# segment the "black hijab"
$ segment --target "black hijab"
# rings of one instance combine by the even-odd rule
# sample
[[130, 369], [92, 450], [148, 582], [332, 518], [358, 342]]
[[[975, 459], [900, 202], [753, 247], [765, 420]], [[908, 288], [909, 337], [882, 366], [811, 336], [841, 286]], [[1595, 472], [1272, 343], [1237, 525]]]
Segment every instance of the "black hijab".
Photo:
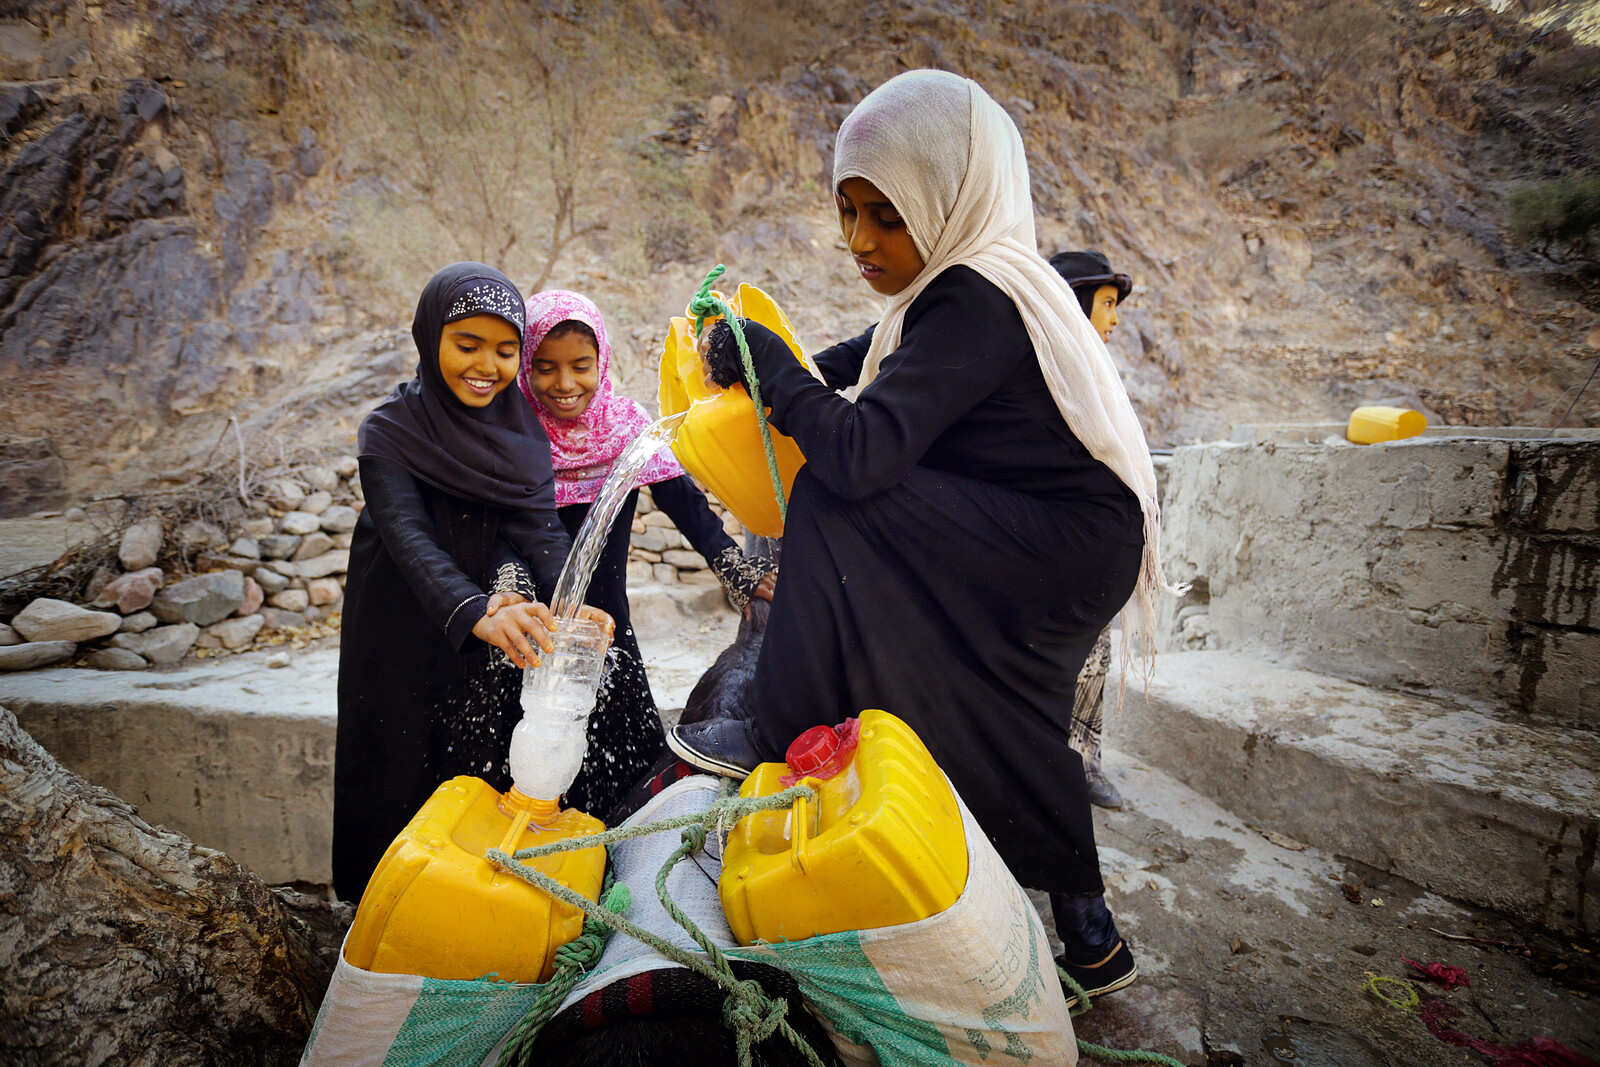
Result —
[[441, 332], [448, 323], [481, 314], [495, 314], [515, 327], [520, 341], [526, 313], [519, 291], [503, 273], [482, 263], [461, 261], [435, 273], [419, 297], [412, 332], [420, 356], [416, 378], [401, 385], [363, 421], [358, 434], [358, 454], [393, 462], [437, 489], [456, 496], [507, 509], [554, 506], [550, 443], [534, 411], [513, 382], [483, 408], [471, 408], [458, 401], [445, 383], [438, 361]]

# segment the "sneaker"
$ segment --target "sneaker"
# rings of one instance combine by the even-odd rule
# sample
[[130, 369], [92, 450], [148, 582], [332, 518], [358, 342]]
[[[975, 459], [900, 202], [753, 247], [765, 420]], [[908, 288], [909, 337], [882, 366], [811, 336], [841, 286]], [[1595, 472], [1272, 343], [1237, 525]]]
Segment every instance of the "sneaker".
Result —
[[1096, 759], [1085, 763], [1085, 775], [1088, 783], [1089, 797], [1092, 804], [1110, 810], [1121, 810], [1124, 802], [1120, 793], [1105, 773], [1100, 760]]
[[[1119, 941], [1117, 948], [1108, 960], [1096, 966], [1082, 966], [1068, 962], [1064, 955], [1055, 958], [1056, 965], [1081, 988], [1085, 996], [1091, 999], [1125, 988], [1133, 983], [1138, 977], [1137, 965], [1126, 942]], [[1064, 980], [1062, 984], [1069, 1009], [1076, 1006], [1080, 1000]]]
[[730, 778], [743, 779], [762, 761], [757, 751], [750, 726], [746, 721], [727, 718], [714, 718], [687, 725], [676, 726], [666, 736], [667, 745], [679, 758], [697, 768]]

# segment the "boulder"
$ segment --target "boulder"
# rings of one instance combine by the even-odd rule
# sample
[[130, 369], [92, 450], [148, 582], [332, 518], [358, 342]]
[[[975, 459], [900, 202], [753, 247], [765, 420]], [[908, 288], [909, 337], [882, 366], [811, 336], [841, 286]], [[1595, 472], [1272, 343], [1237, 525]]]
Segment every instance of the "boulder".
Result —
[[131, 526], [124, 532], [118, 555], [125, 569], [134, 572], [150, 566], [159, 558], [163, 539], [163, 527], [160, 518], [149, 518]]
[[262, 559], [259, 543], [254, 537], [239, 537], [233, 541], [229, 548], [229, 554], [253, 560], [258, 560]]
[[124, 615], [141, 611], [149, 606], [165, 578], [164, 571], [158, 567], [147, 567], [113, 579], [104, 586], [92, 603], [95, 607], [115, 607]]
[[245, 576], [237, 570], [224, 570], [195, 576], [171, 584], [162, 589], [151, 605], [151, 612], [163, 623], [191, 623], [197, 626], [205, 626], [228, 617], [243, 603], [245, 596]]
[[324, 554], [334, 549], [334, 542], [329, 535], [319, 530], [304, 536], [299, 547], [291, 559], [297, 562], [311, 559]]
[[0, 648], [0, 670], [10, 671], [31, 669], [63, 662], [75, 655], [76, 645], [73, 641], [60, 641], [29, 642]]
[[286, 560], [275, 560], [267, 565], [265, 569], [291, 580], [300, 577], [299, 567], [296, 563]]
[[299, 510], [310, 515], [321, 516], [332, 504], [332, 495], [325, 490], [319, 489], [309, 495], [301, 505]]
[[11, 626], [29, 642], [80, 642], [116, 633], [122, 618], [114, 613], [93, 611], [64, 601], [51, 598], [39, 598], [32, 601], [12, 619]]
[[260, 558], [271, 560], [280, 560], [287, 559], [295, 553], [302, 539], [296, 535], [278, 534], [269, 534], [258, 539]]
[[228, 619], [207, 627], [205, 633], [218, 639], [223, 648], [236, 649], [249, 645], [264, 626], [265, 620], [261, 614], [252, 614], [243, 617]]
[[321, 525], [320, 518], [307, 512], [297, 510], [286, 513], [279, 521], [279, 529], [285, 534], [300, 536], [319, 530]]
[[349, 550], [336, 549], [319, 556], [295, 563], [299, 576], [309, 580], [346, 572], [349, 564]]
[[343, 591], [337, 579], [333, 578], [318, 578], [308, 582], [307, 589], [310, 604], [316, 606], [324, 606], [332, 604], [339, 599]]
[[0, 647], [5, 647], [23, 643], [24, 639], [15, 629], [6, 624], [0, 624]]
[[178, 528], [176, 535], [186, 550], [193, 552], [226, 548], [229, 542], [223, 531], [215, 524], [203, 521], [192, 521]]
[[289, 511], [296, 510], [306, 497], [306, 488], [290, 478], [275, 479], [267, 485], [265, 496], [270, 505]]
[[156, 626], [159, 620], [151, 613], [147, 611], [141, 611], [124, 617], [118, 631], [124, 633], [142, 633]]
[[185, 622], [174, 625], [160, 626], [142, 633], [119, 633], [109, 641], [112, 646], [135, 652], [153, 664], [168, 664], [176, 662], [184, 657], [200, 636], [200, 628], [192, 623]]
[[291, 579], [269, 568], [260, 568], [252, 578], [267, 597], [287, 589]]
[[264, 629], [271, 630], [304, 627], [307, 623], [307, 619], [299, 612], [283, 609], [268, 607], [262, 611], [265, 621]]
[[268, 602], [271, 606], [291, 612], [303, 612], [310, 604], [308, 590], [300, 589], [286, 589], [268, 598]]
[[336, 488], [340, 480], [340, 475], [335, 469], [325, 466], [315, 466], [306, 469], [300, 473], [303, 480], [315, 490], [326, 491]]
[[333, 505], [323, 512], [320, 517], [322, 530], [332, 534], [348, 533], [353, 530], [360, 514], [353, 508], [346, 505]]
[[235, 612], [238, 617], [249, 616], [259, 610], [264, 600], [265, 594], [261, 585], [252, 577], [246, 576], [245, 581], [245, 598]]
[[704, 558], [698, 553], [690, 550], [671, 549], [663, 552], [663, 561], [679, 569], [696, 570], [704, 569], [706, 565]]
[[330, 466], [339, 477], [347, 479], [354, 475], [359, 470], [359, 462], [356, 456], [344, 455], [335, 460]]
[[143, 657], [133, 651], [116, 647], [107, 647], [91, 653], [82, 660], [83, 665], [96, 669], [105, 670], [134, 670], [145, 669], [149, 665]]

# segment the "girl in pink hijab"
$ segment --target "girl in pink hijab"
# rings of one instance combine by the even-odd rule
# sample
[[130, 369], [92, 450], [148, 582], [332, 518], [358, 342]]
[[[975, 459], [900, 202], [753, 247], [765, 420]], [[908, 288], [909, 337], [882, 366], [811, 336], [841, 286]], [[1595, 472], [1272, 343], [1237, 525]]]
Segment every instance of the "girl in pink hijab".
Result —
[[[528, 298], [519, 384], [550, 440], [558, 514], [570, 536], [575, 536], [615, 459], [653, 420], [639, 403], [616, 392], [610, 376], [612, 349], [602, 314], [590, 299], [567, 290], [547, 290]], [[584, 766], [567, 794], [568, 804], [605, 819], [619, 800], [666, 751], [663, 731], [632, 627], [626, 593], [626, 567], [638, 490], [633, 491], [617, 515], [601, 553], [585, 601], [604, 608], [616, 621], [612, 664], [589, 724], [589, 747]], [[708, 505], [706, 497], [665, 450], [646, 466], [638, 481], [651, 487], [652, 499], [714, 571], [737, 608], [742, 609], [752, 595], [770, 600], [775, 578], [765, 561], [748, 561]]]

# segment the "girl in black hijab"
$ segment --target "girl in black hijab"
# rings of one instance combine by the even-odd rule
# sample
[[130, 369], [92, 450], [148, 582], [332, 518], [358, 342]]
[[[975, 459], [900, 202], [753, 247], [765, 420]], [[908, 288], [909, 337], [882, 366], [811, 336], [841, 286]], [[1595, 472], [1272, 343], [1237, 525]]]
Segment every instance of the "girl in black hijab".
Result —
[[[517, 288], [496, 269], [468, 261], [438, 271], [419, 298], [412, 329], [420, 358], [416, 378], [400, 386], [362, 422], [357, 440], [365, 506], [353, 534], [340, 653], [333, 856], [334, 888], [343, 899], [358, 900], [384, 851], [439, 783], [459, 774], [478, 776], [503, 792], [510, 784], [506, 763], [510, 731], [520, 715], [520, 668], [538, 661], [534, 645], [548, 651], [552, 615], [542, 602], [550, 597], [571, 544], [555, 510], [549, 442], [538, 420], [513, 386], [520, 362], [525, 307]], [[587, 610], [609, 632], [612, 622], [602, 612]]]

